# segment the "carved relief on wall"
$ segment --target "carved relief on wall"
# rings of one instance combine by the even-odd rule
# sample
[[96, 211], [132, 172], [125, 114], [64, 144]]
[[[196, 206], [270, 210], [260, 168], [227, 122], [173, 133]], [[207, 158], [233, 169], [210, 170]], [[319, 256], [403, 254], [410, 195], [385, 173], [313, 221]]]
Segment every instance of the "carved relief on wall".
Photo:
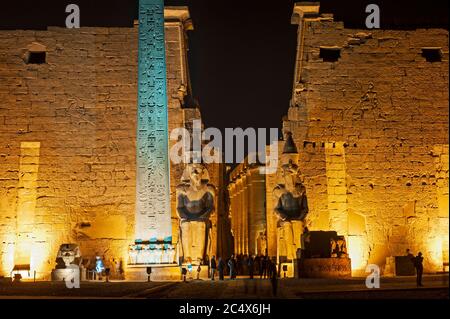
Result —
[[384, 115], [381, 109], [380, 104], [374, 84], [370, 82], [367, 88], [356, 103], [356, 104], [351, 106], [344, 110], [344, 118], [354, 120], [372, 120], [383, 119]]

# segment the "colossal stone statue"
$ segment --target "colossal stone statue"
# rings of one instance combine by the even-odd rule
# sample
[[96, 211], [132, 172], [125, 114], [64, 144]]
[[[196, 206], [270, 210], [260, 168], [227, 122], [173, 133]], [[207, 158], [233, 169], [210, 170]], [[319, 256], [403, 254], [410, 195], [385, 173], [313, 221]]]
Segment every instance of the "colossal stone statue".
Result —
[[278, 236], [278, 255], [280, 259], [284, 259], [292, 260], [297, 258], [297, 250], [301, 248], [301, 236], [303, 232], [303, 222], [308, 212], [308, 207], [306, 195], [306, 190], [299, 177], [298, 158], [298, 151], [292, 138], [292, 134], [289, 131], [286, 135], [286, 140], [281, 158], [280, 166], [278, 170], [278, 178], [277, 185], [274, 189], [273, 193], [276, 205], [274, 211], [278, 218], [277, 228]]
[[182, 177], [181, 184], [177, 186], [177, 211], [180, 221], [180, 233], [183, 262], [198, 265], [205, 260], [206, 254], [210, 255], [210, 233], [211, 227], [209, 219], [214, 210], [215, 188], [209, 184], [209, 175], [205, 166], [201, 164], [187, 164]]

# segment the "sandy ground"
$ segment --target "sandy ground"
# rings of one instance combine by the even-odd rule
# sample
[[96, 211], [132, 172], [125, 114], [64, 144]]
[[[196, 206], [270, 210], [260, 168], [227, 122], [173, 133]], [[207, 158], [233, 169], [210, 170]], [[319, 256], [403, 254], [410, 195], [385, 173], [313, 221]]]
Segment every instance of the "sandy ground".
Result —
[[201, 280], [191, 280], [187, 282], [130, 282], [126, 281], [110, 282], [82, 282], [80, 289], [68, 289], [63, 282], [27, 282], [4, 284], [0, 284], [0, 298], [114, 298], [140, 298], [163, 299], [269, 299], [273, 298], [292, 299], [383, 299], [448, 299], [449, 295], [448, 275], [432, 275], [424, 277], [424, 287], [416, 288], [414, 277], [389, 278], [381, 278], [380, 289], [368, 289], [365, 285], [365, 278], [354, 278], [342, 280], [320, 279], [278, 279], [277, 294], [273, 295], [272, 286], [270, 280], [241, 278], [234, 280], [217, 281]]

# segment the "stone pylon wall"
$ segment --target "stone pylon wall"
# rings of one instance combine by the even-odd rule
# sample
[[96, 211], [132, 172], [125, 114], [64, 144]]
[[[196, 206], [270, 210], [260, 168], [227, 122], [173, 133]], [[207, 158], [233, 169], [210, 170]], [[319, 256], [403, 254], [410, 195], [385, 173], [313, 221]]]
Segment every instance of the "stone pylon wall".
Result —
[[[300, 168], [304, 174], [310, 209], [308, 221], [312, 229], [328, 229], [332, 227], [347, 236], [353, 269], [363, 269], [368, 262], [384, 266], [387, 257], [403, 255], [408, 247], [416, 254], [420, 251], [424, 253], [426, 271], [441, 271], [443, 262], [448, 260], [448, 154], [448, 31], [440, 29], [394, 30], [361, 30], [347, 29], [342, 22], [334, 21], [330, 15], [320, 15], [298, 3], [292, 20], [299, 25], [296, 68], [292, 100], [283, 128], [292, 132], [300, 153]], [[424, 48], [438, 48], [442, 54], [441, 62], [428, 62], [422, 54]], [[336, 62], [324, 62], [323, 51], [340, 50], [340, 55]], [[301, 11], [311, 11], [307, 18], [301, 18]], [[267, 189], [274, 189], [268, 182]], [[329, 148], [334, 144], [336, 149]]]
[[[121, 259], [126, 266], [128, 245], [134, 241], [135, 177], [138, 41], [138, 24], [131, 28], [90, 28], [70, 29], [50, 27], [45, 31], [0, 31], [0, 275], [8, 275], [13, 265], [18, 231], [22, 224], [18, 216], [20, 192], [21, 143], [40, 143], [39, 162], [36, 184], [36, 202], [34, 211], [32, 260], [40, 260], [35, 266], [38, 277], [46, 277], [54, 266], [55, 256], [61, 243], [79, 243], [83, 256], [91, 258], [97, 255], [104, 256], [107, 265], [113, 258]], [[178, 90], [183, 86], [190, 92], [187, 59], [186, 31], [191, 29], [187, 8], [165, 8], [166, 21], [165, 26], [169, 119], [169, 130], [184, 126], [186, 118], [192, 118], [192, 113], [182, 109]], [[175, 188], [181, 177], [182, 167], [171, 166], [171, 191], [173, 235], [175, 242], [178, 235], [178, 222], [175, 209]], [[46, 64], [26, 64], [23, 58], [29, 50], [37, 47], [46, 49]], [[215, 182], [221, 178], [217, 167], [209, 170]]]

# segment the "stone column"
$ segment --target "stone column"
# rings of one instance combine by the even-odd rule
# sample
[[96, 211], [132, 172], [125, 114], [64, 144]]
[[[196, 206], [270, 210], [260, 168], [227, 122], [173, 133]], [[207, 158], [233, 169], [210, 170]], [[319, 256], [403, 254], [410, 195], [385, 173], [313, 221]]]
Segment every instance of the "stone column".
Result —
[[240, 223], [240, 246], [239, 250], [242, 255], [244, 253], [245, 241], [244, 235], [245, 219], [245, 191], [244, 186], [245, 188], [244, 182], [242, 178], [242, 176], [241, 175], [239, 181], [240, 187], [240, 191], [239, 195], [240, 199], [240, 209], [239, 213]]
[[247, 171], [248, 199], [248, 212], [247, 216], [248, 222], [248, 244], [247, 246], [248, 250], [248, 254], [251, 255], [255, 254], [256, 249], [255, 222], [256, 204], [257, 206], [255, 195], [255, 189], [254, 178], [253, 174], [254, 174], [253, 170], [250, 166]]
[[[265, 193], [266, 199], [266, 206], [265, 210], [267, 231], [267, 247], [269, 256], [276, 256], [277, 252], [277, 229], [276, 224], [277, 222], [277, 218], [274, 213], [274, 208], [276, 204], [273, 198], [273, 189], [276, 184], [276, 174], [265, 174], [265, 181], [266, 189]], [[281, 154], [281, 152], [278, 153]]]
[[242, 175], [243, 183], [243, 215], [242, 213], [243, 221], [243, 254], [248, 254], [248, 235], [249, 225], [248, 221], [249, 211], [249, 191], [250, 185], [248, 185], [248, 180], [246, 171], [244, 171]]
[[242, 241], [242, 231], [241, 233], [242, 221], [241, 215], [242, 209], [242, 188], [241, 181], [238, 176], [236, 183], [236, 208], [235, 212], [236, 220], [236, 242], [235, 253], [237, 254], [241, 253], [241, 249], [242, 247], [241, 245]]
[[238, 247], [237, 236], [237, 224], [236, 207], [237, 207], [236, 203], [237, 199], [236, 188], [236, 182], [234, 181], [232, 182], [231, 182], [229, 187], [230, 205], [231, 222], [231, 226], [233, 234], [234, 248]]
[[259, 168], [255, 167], [250, 170], [249, 178], [251, 186], [251, 190], [249, 198], [250, 205], [249, 206], [249, 254], [253, 255], [259, 253], [266, 253], [257, 251], [257, 241], [260, 233], [265, 231], [267, 226], [266, 220], [265, 209], [265, 201], [266, 197], [265, 190], [265, 176], [259, 173]]
[[235, 240], [236, 244], [235, 249], [235, 254], [248, 254], [246, 255], [256, 254], [256, 246], [259, 233], [264, 231], [266, 226], [265, 197], [265, 175], [260, 175], [259, 170], [260, 166], [251, 164], [246, 161], [238, 166], [231, 174], [231, 180], [229, 188], [230, 196], [234, 205], [232, 210], [233, 220], [233, 228], [235, 232]]

